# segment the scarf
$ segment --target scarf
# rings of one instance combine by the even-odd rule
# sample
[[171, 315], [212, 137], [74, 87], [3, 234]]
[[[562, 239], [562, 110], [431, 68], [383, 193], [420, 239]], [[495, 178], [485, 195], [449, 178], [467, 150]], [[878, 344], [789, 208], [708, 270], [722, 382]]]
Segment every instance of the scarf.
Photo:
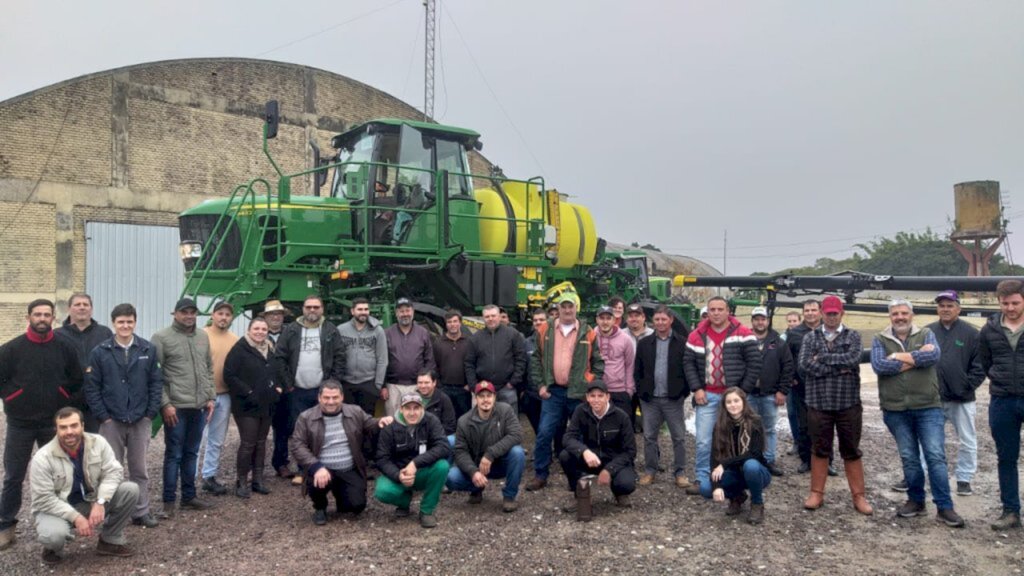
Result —
[[253, 341], [247, 333], [244, 337], [246, 341], [252, 348], [256, 350], [266, 359], [271, 351], [273, 347], [271, 342], [268, 337], [262, 344], [257, 344], [254, 340]]

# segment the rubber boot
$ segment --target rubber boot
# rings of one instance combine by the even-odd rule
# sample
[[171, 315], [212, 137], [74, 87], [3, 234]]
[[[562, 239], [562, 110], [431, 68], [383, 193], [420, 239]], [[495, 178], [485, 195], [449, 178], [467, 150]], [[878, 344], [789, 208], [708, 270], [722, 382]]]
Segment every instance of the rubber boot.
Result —
[[873, 509], [865, 497], [865, 487], [864, 474], [862, 460], [858, 458], [855, 460], [845, 460], [844, 465], [848, 482], [852, 496], [853, 504], [856, 511], [864, 515], [873, 515]]
[[810, 510], [815, 510], [821, 507], [824, 502], [824, 492], [828, 476], [828, 458], [812, 455], [811, 462], [811, 480], [810, 493], [804, 503], [804, 508]]

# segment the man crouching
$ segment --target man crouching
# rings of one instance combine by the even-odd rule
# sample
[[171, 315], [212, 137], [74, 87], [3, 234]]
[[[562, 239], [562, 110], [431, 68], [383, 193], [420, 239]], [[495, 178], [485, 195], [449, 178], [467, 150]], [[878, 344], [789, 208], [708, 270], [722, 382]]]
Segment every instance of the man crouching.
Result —
[[124, 528], [130, 520], [139, 496], [139, 489], [135, 483], [123, 480], [123, 469], [106, 440], [101, 436], [84, 432], [82, 413], [74, 407], [64, 407], [55, 414], [56, 437], [37, 451], [31, 462], [31, 504], [38, 540], [43, 546], [42, 560], [49, 565], [61, 562], [63, 548], [74, 536], [89, 537], [98, 532], [97, 554], [127, 558], [135, 553], [126, 543]]

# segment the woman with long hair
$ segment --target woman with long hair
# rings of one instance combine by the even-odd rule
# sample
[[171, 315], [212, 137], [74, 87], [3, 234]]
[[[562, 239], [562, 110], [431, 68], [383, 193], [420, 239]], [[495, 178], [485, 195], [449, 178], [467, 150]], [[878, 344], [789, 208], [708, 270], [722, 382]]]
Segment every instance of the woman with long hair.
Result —
[[771, 478], [763, 452], [765, 444], [765, 435], [761, 420], [748, 403], [746, 393], [738, 387], [730, 387], [725, 391], [718, 409], [717, 418], [713, 433], [711, 461], [711, 484], [707, 487], [710, 494], [716, 502], [730, 501], [725, 515], [732, 516], [740, 514], [749, 490], [751, 503], [748, 521], [752, 524], [761, 524], [764, 518], [764, 507], [763, 490], [770, 484]]
[[[241, 498], [249, 498], [253, 491], [262, 494], [269, 494], [270, 490], [264, 485], [265, 446], [273, 415], [273, 411], [282, 391], [281, 384], [276, 381], [276, 377], [270, 361], [273, 354], [273, 344], [268, 337], [268, 323], [262, 318], [253, 318], [246, 333], [232, 348], [225, 359], [224, 376], [231, 395], [231, 409], [239, 431], [240, 440], [236, 462], [237, 475], [235, 494]], [[249, 472], [253, 475], [249, 483]]]

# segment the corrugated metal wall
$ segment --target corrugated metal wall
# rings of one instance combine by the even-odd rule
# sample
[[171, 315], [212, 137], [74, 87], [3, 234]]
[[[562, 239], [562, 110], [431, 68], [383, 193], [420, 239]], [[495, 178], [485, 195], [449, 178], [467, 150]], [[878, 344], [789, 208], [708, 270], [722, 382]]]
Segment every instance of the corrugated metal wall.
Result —
[[[125, 302], [132, 303], [138, 311], [137, 334], [148, 339], [156, 331], [171, 324], [171, 313], [184, 285], [184, 272], [178, 251], [178, 229], [175, 227], [86, 222], [86, 290], [93, 298], [95, 320], [110, 326], [109, 313], [115, 305]], [[247, 321], [237, 318], [232, 328], [238, 334], [243, 334]], [[199, 325], [205, 325], [205, 318], [200, 318]]]

